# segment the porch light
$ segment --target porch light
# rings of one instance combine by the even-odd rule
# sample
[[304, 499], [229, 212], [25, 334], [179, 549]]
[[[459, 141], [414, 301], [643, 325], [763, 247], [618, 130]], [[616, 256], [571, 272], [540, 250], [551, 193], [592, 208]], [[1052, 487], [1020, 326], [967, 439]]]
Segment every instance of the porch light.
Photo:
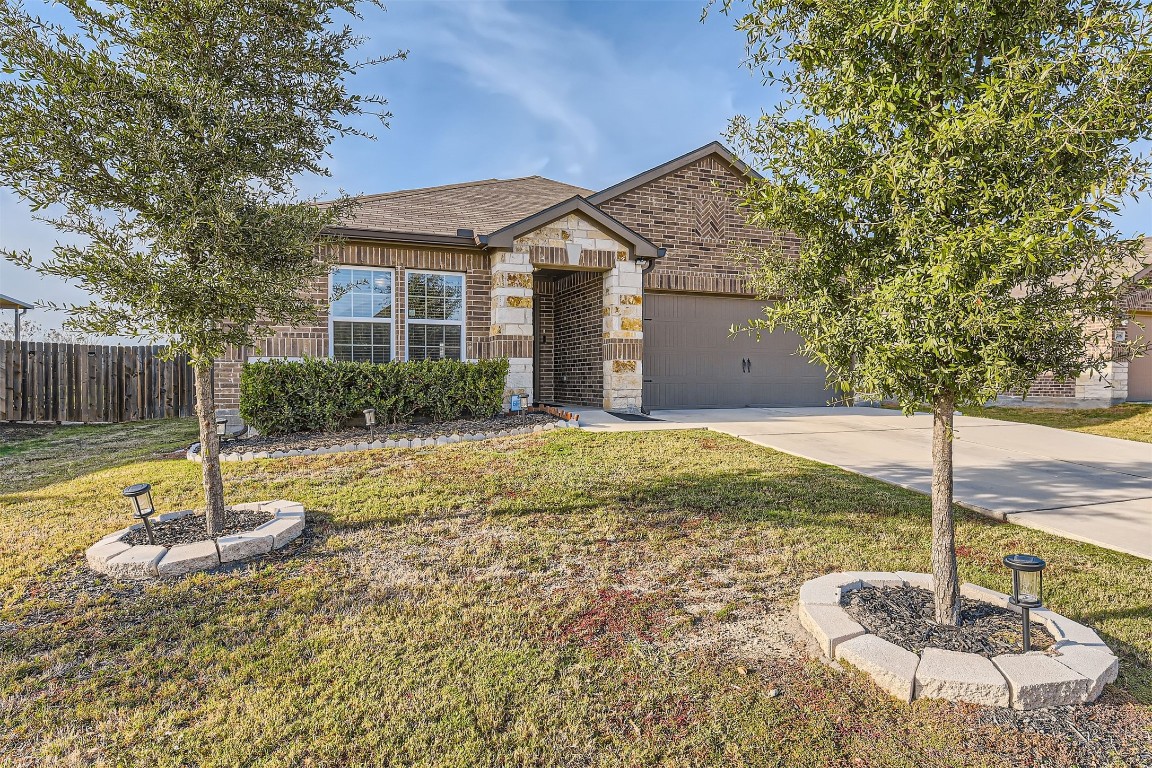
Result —
[[1003, 558], [1004, 565], [1012, 570], [1012, 588], [1011, 603], [1021, 608], [1023, 627], [1023, 652], [1030, 652], [1030, 609], [1043, 607], [1043, 570], [1046, 565], [1045, 561], [1033, 555], [1025, 554], [1012, 554]]
[[146, 483], [132, 485], [122, 491], [123, 495], [132, 501], [133, 517], [142, 521], [150, 544], [157, 544], [148, 518], [155, 512], [151, 494], [151, 485]]

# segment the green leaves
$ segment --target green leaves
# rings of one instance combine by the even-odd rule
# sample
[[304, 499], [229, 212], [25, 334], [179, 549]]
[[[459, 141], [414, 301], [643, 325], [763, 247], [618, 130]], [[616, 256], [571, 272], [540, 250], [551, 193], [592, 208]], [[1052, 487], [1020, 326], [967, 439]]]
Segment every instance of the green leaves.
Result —
[[382, 364], [343, 362], [324, 359], [308, 359], [301, 361], [272, 361], [247, 363], [242, 371], [240, 415], [262, 434], [284, 434], [303, 431], [336, 431], [367, 408], [376, 408], [378, 421], [383, 425], [419, 418], [441, 421], [470, 417], [489, 417], [501, 411], [508, 363], [505, 359], [483, 360], [473, 363], [450, 360], [395, 362]]
[[296, 200], [295, 180], [306, 174], [326, 175], [326, 148], [336, 135], [368, 135], [351, 122], [366, 115], [385, 121], [382, 99], [352, 94], [347, 83], [359, 65], [347, 59], [359, 39], [333, 18], [339, 12], [356, 19], [356, 0], [305, 0], [288, 4], [275, 0], [195, 0], [173, 4], [126, 0], [92, 6], [80, 0], [62, 2], [73, 17], [64, 25], [52, 24], [32, 16], [12, 0], [0, 0], [0, 57], [18, 77], [0, 82], [0, 179], [57, 229], [73, 234], [81, 246], [57, 246], [41, 271], [73, 281], [100, 298], [96, 303], [71, 308], [71, 325], [91, 332], [156, 337], [206, 363], [230, 345], [257, 345], [271, 326], [303, 322], [315, 317], [315, 304], [300, 292], [325, 278], [331, 252], [322, 230], [349, 212], [348, 197], [317, 207], [312, 200]]
[[1105, 341], [1118, 310], [1119, 283], [1134, 273], [1136, 243], [1118, 237], [1109, 219], [1120, 196], [1149, 183], [1149, 159], [1132, 154], [1131, 140], [1152, 135], [1152, 16], [1148, 0], [994, 1], [961, 4], [943, 0], [794, 2], [755, 0], [737, 25], [747, 36], [752, 68], [774, 67], [789, 102], [757, 122], [734, 118], [729, 134], [766, 178], [748, 187], [743, 201], [754, 224], [799, 235], [802, 243], [787, 259], [775, 254], [753, 255], [754, 283], [763, 297], [779, 299], [757, 325], [781, 325], [801, 333], [805, 352], [858, 393], [894, 398], [908, 406], [951, 393], [960, 405], [988, 400], [1000, 392], [1025, 389], [1043, 371], [1067, 377], [1103, 364], [1113, 347]]

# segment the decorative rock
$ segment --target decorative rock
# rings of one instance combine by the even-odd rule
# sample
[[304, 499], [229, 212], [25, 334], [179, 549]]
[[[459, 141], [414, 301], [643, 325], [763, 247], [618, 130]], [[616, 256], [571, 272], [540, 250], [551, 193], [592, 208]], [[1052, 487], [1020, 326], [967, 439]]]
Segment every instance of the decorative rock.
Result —
[[1118, 674], [1119, 660], [1105, 646], [1085, 645], [1063, 641], [1057, 643], [1053, 649], [1060, 655], [1052, 657], [1058, 662], [1089, 681], [1084, 701], [1092, 702], [1102, 693], [1104, 685], [1115, 681]]
[[120, 541], [124, 536], [141, 526], [137, 524], [116, 531], [101, 538], [96, 544], [101, 544]]
[[303, 505], [298, 502], [287, 500], [274, 500], [260, 503], [259, 509], [270, 513], [277, 517], [305, 517], [305, 512]]
[[157, 565], [157, 574], [161, 577], [174, 577], [214, 567], [220, 563], [215, 541], [210, 539], [192, 543], [174, 546], [164, 555]]
[[801, 604], [799, 610], [801, 623], [814, 637], [827, 657], [835, 658], [837, 646], [843, 642], [865, 634], [863, 627], [851, 619], [845, 611], [837, 606], [818, 604]]
[[801, 604], [810, 604], [839, 605], [843, 592], [860, 588], [860, 580], [852, 573], [834, 573], [818, 577], [805, 582], [801, 587], [799, 594], [799, 600]]
[[931, 574], [896, 571], [895, 575], [903, 581], [906, 585], [931, 591], [934, 589], [934, 580]]
[[117, 578], [134, 579], [148, 578], [157, 575], [157, 564], [167, 551], [166, 547], [155, 545], [143, 545], [131, 547], [105, 562], [103, 570], [107, 575]]
[[916, 654], [871, 634], [865, 634], [840, 643], [836, 649], [836, 658], [866, 672], [878, 686], [899, 700], [910, 703], [914, 696], [916, 670], [920, 660]]
[[532, 428], [533, 433], [539, 433], [544, 431], [544, 429], [543, 425], [536, 424]]
[[1007, 681], [1011, 692], [1011, 707], [1020, 710], [1028, 710], [1046, 707], [1076, 704], [1085, 700], [1090, 686], [1089, 680], [1058, 661], [1039, 651], [1025, 654], [1010, 654], [995, 656], [992, 661]]
[[272, 550], [273, 537], [268, 534], [258, 534], [254, 531], [219, 537], [216, 541], [221, 563], [226, 563], [268, 553]]
[[902, 587], [904, 583], [903, 579], [892, 572], [845, 572], [843, 575], [847, 577], [852, 577], [859, 581], [860, 587], [845, 588], [843, 591], [848, 591], [865, 586], [870, 586], [879, 588], [886, 587]]
[[92, 569], [103, 572], [108, 561], [121, 554], [132, 547], [118, 539], [106, 541], [102, 540], [87, 549], [85, 554], [87, 563]]
[[1002, 593], [973, 584], [965, 582], [960, 585], [960, 594], [965, 597], [995, 605], [999, 607], [1017, 611], [1021, 610], [1016, 606], [1011, 604], [1009, 595]]
[[1082, 645], [1106, 647], [1103, 641], [1095, 631], [1066, 617], [1054, 613], [1046, 609], [1036, 609], [1031, 611], [1032, 617], [1041, 620], [1047, 627], [1057, 641], [1068, 641]]
[[990, 706], [1009, 707], [1011, 698], [1008, 684], [991, 660], [975, 654], [951, 651], [934, 648], [925, 648], [916, 672], [915, 698], [938, 698]]
[[271, 535], [273, 538], [272, 549], [278, 549], [300, 536], [304, 529], [305, 521], [304, 516], [278, 518], [259, 526], [250, 533], [254, 534]]

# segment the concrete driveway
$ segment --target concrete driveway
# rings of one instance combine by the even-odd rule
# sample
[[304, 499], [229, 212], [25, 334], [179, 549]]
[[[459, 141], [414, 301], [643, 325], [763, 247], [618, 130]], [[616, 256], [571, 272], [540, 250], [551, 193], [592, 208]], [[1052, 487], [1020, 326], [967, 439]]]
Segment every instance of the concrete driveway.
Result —
[[[1004, 520], [1152, 560], [1152, 445], [1026, 424], [961, 416], [956, 418], [955, 471], [955, 501]], [[656, 428], [707, 428], [802, 457], [829, 464], [925, 493], [930, 493], [931, 463], [931, 417], [925, 413], [907, 417], [897, 411], [875, 408], [756, 408], [725, 410], [671, 410], [652, 413], [661, 422], [621, 422], [602, 412], [582, 411], [582, 424], [591, 431]]]

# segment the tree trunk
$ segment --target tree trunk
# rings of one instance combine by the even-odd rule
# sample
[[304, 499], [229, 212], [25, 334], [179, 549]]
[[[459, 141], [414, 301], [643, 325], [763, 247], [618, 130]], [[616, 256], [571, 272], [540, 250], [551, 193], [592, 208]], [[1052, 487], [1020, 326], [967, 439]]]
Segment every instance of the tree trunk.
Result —
[[205, 515], [208, 536], [216, 536], [222, 531], [224, 524], [224, 497], [220, 464], [220, 438], [216, 433], [214, 400], [212, 380], [212, 362], [194, 366], [196, 398], [196, 409], [199, 425], [201, 452], [202, 482], [206, 500]]
[[931, 501], [932, 507], [932, 565], [934, 580], [935, 619], [938, 624], [958, 627], [960, 619], [959, 590], [956, 556], [953, 511], [953, 422], [955, 403], [951, 394], [936, 399], [933, 405], [933, 461]]

